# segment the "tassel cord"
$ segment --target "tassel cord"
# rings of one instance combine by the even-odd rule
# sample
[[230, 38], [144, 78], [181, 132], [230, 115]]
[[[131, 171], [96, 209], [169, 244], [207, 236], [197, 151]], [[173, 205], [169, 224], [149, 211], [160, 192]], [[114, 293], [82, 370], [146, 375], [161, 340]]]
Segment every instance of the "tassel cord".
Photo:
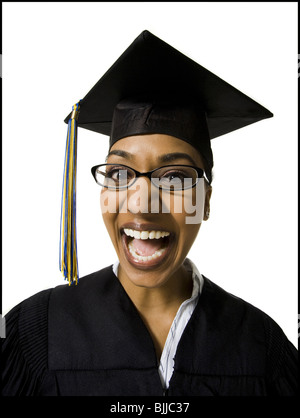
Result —
[[77, 119], [79, 108], [79, 102], [73, 106], [73, 110], [71, 118], [68, 122], [68, 130], [66, 142], [65, 159], [62, 194], [60, 236], [60, 247], [59, 264], [60, 270], [63, 274], [64, 278], [69, 281], [69, 285], [75, 283], [77, 284], [79, 278], [78, 271], [77, 239], [76, 216], [76, 181], [77, 175], [76, 171], [77, 165]]

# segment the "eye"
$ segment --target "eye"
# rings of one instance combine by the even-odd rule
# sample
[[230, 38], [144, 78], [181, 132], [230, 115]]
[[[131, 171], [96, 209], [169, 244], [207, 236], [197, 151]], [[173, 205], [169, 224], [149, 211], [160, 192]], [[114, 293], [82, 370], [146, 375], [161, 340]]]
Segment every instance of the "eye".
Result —
[[113, 167], [109, 167], [105, 174], [105, 176], [107, 180], [111, 179], [112, 180], [116, 183], [120, 185], [121, 184], [126, 184], [132, 179], [133, 175], [132, 171], [123, 166], [115, 166]]
[[183, 184], [184, 180], [186, 177], [186, 173], [177, 170], [173, 170], [165, 173], [164, 174], [160, 179], [166, 182], [170, 182], [175, 185], [176, 184]]
[[123, 168], [113, 168], [106, 172], [106, 177], [112, 179], [116, 181], [119, 181], [126, 178], [127, 176], [127, 170]]

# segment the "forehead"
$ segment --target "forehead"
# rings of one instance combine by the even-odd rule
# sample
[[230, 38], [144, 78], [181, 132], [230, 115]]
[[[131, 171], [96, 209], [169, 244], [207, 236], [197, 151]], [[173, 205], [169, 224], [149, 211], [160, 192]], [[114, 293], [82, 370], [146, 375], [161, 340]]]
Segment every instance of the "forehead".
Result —
[[123, 138], [114, 143], [107, 158], [111, 158], [117, 156], [129, 160], [137, 160], [142, 161], [142, 160], [162, 162], [185, 160], [185, 163], [191, 164], [202, 167], [202, 160], [200, 154], [193, 146], [186, 142], [173, 136], [162, 134], [149, 134], [145, 135], [139, 135]]

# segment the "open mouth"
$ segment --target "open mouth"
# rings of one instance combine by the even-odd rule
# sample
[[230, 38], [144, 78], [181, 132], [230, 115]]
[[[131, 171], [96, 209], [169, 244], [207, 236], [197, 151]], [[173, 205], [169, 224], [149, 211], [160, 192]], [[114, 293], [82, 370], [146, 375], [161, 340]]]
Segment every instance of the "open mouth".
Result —
[[155, 266], [163, 262], [169, 253], [171, 248], [171, 244], [173, 241], [173, 237], [170, 232], [162, 230], [138, 230], [129, 228], [125, 228], [121, 230], [122, 236], [122, 241], [126, 256], [128, 261], [132, 264], [139, 267], [146, 267]]

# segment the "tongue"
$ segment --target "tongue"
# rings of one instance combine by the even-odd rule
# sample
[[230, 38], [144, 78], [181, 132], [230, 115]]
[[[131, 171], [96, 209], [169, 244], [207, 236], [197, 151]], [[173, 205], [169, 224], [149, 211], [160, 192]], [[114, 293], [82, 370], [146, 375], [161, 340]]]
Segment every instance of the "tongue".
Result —
[[137, 239], [133, 239], [132, 242], [133, 247], [134, 246], [135, 250], [138, 255], [146, 256], [150, 256], [152, 255], [158, 250], [162, 247], [163, 240], [161, 239], [149, 239], [145, 240]]

